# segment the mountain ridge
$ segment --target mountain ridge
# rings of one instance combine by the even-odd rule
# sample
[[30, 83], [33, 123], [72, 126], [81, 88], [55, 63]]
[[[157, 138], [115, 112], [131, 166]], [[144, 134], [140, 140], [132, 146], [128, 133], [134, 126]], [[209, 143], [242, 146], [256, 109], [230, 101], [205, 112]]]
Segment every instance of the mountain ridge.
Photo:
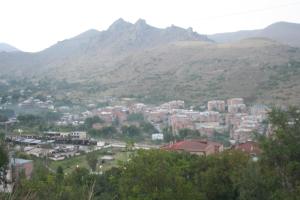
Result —
[[16, 52], [20, 51], [20, 50], [13, 46], [9, 44], [5, 43], [0, 43], [0, 52], [9, 52], [7, 53], [12, 52]]
[[55, 82], [61, 80], [77, 85], [72, 91], [55, 91], [65, 94], [69, 94], [78, 99], [95, 98], [106, 96], [134, 96], [150, 102], [180, 99], [199, 104], [209, 99], [224, 99], [234, 96], [244, 97], [254, 102], [296, 104], [300, 102], [300, 81], [298, 77], [300, 73], [300, 49], [263, 37], [254, 37], [227, 43], [216, 43], [204, 36], [195, 32], [190, 28], [186, 29], [174, 26], [163, 29], [152, 27], [143, 20], [139, 20], [133, 24], [120, 19], [115, 22], [105, 31], [89, 30], [72, 38], [60, 42], [38, 53], [0, 53], [0, 62], [1, 78], [6, 77], [28, 79], [38, 81], [51, 80]]
[[291, 46], [300, 47], [300, 24], [296, 23], [286, 22], [282, 21], [280, 22], [276, 22], [262, 29], [250, 30], [243, 30], [234, 32], [222, 33], [218, 33], [210, 35], [207, 37], [217, 42], [224, 43], [232, 42], [243, 39], [251, 37], [266, 37]]

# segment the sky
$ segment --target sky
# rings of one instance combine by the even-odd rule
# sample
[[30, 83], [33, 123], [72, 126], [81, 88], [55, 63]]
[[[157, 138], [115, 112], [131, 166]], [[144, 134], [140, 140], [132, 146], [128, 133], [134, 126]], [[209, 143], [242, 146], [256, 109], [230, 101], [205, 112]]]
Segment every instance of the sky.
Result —
[[300, 0], [205, 0], [111, 0], [0, 0], [0, 43], [3, 42], [10, 44], [24, 51], [31, 52], [40, 51], [60, 41], [77, 35], [89, 29], [105, 30], [116, 20], [120, 18], [133, 23], [140, 18], [145, 19], [147, 23], [155, 27], [164, 28], [173, 24], [185, 28], [191, 27], [200, 34], [208, 34], [241, 30], [259, 29], [278, 21], [284, 21], [300, 23]]

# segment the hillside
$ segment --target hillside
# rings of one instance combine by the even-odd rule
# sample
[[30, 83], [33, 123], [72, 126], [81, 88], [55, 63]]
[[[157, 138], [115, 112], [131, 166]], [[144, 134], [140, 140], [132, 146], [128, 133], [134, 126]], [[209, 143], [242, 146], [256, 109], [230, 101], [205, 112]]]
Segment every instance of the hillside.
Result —
[[272, 24], [263, 29], [257, 30], [246, 30], [242, 31], [225, 33], [221, 33], [210, 35], [208, 37], [213, 40], [217, 42], [223, 43], [236, 41], [252, 37], [264, 37], [275, 40], [284, 44], [290, 45], [291, 46], [300, 47], [300, 24], [294, 23], [282, 22], [279, 22]]
[[0, 43], [0, 52], [13, 52], [20, 51], [18, 49], [8, 44], [4, 43]]
[[55, 81], [62, 80], [69, 82], [73, 88], [66, 91], [62, 89], [53, 91], [67, 95], [73, 99], [97, 98], [109, 95], [116, 96], [131, 96], [136, 97], [143, 101], [154, 103], [175, 99], [182, 99], [195, 104], [201, 104], [210, 99], [218, 98], [222, 99], [235, 96], [245, 97], [248, 102], [256, 102], [280, 104], [300, 104], [300, 49], [293, 47], [265, 38], [252, 38], [225, 44], [214, 43], [206, 37], [190, 30], [172, 26], [165, 29], [159, 29], [149, 25], [143, 20], [138, 20], [134, 25], [120, 19], [115, 22], [105, 31], [90, 30], [75, 37], [58, 43], [41, 52], [35, 53], [0, 53], [0, 69], [2, 73], [2, 77], [21, 78], [27, 77], [31, 80]]

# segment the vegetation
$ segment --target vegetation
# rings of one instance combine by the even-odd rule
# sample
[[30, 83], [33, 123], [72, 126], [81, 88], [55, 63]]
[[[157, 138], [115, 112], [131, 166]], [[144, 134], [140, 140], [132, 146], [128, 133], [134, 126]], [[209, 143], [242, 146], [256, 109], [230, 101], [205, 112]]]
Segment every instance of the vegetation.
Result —
[[93, 137], [110, 138], [111, 138], [116, 135], [118, 131], [117, 130], [114, 126], [107, 126], [100, 129], [101, 130], [92, 129], [88, 130], [89, 135], [93, 136]]
[[34, 174], [31, 180], [21, 179], [17, 184], [14, 199], [41, 199], [48, 200], [65, 199], [87, 199], [104, 200], [108, 199], [153, 200], [178, 200], [186, 199], [203, 200], [294, 200], [299, 199], [300, 191], [300, 121], [300, 113], [298, 108], [292, 108], [286, 111], [275, 109], [270, 113], [269, 121], [272, 125], [273, 133], [271, 137], [261, 137], [260, 142], [262, 153], [257, 161], [241, 151], [228, 150], [218, 154], [207, 156], [200, 156], [184, 153], [180, 153], [157, 150], [142, 150], [131, 154], [130, 161], [120, 163], [117, 168], [113, 168], [100, 175], [90, 174], [88, 170], [81, 167], [77, 168], [69, 175], [64, 175], [62, 169], [57, 169], [57, 173], [50, 172], [42, 165], [35, 166]]
[[95, 117], [90, 117], [85, 119], [85, 126], [87, 130], [91, 129], [93, 126], [93, 124], [98, 123], [104, 123], [104, 121], [100, 118], [97, 116], [93, 116]]
[[143, 114], [139, 113], [131, 113], [133, 114], [129, 114], [127, 118], [128, 121], [144, 121], [144, 117]]
[[5, 185], [6, 183], [6, 173], [7, 165], [9, 161], [9, 160], [6, 149], [4, 141], [4, 134], [0, 133], [0, 185]]
[[97, 166], [98, 161], [98, 157], [96, 153], [90, 153], [86, 155], [86, 159], [89, 166], [93, 171], [95, 171]]

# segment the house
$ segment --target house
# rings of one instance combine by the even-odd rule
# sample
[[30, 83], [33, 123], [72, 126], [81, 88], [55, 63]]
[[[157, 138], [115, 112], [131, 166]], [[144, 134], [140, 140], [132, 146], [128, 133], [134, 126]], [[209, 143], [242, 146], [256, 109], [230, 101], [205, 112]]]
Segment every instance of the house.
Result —
[[20, 173], [23, 173], [23, 171], [26, 178], [30, 178], [32, 174], [33, 168], [33, 162], [32, 160], [28, 160], [17, 158], [11, 158], [10, 161], [11, 171], [11, 181], [13, 181], [19, 177]]
[[178, 114], [174, 114], [176, 115], [172, 115], [169, 120], [170, 121], [169, 123], [172, 128], [173, 135], [174, 134], [178, 134], [180, 129], [185, 129], [185, 128], [189, 129], [193, 129], [195, 128], [193, 123], [191, 119], [186, 115]]
[[225, 112], [225, 101], [221, 100], [215, 100], [211, 101], [208, 101], [207, 105], [208, 111], [214, 111]]
[[156, 134], [152, 134], [152, 140], [163, 140], [164, 138], [163, 134], [159, 133], [154, 133]]
[[216, 131], [220, 129], [220, 126], [218, 122], [208, 122], [204, 123], [195, 123], [196, 130], [198, 130], [201, 134], [201, 135], [205, 136], [212, 137]]
[[185, 102], [181, 100], [176, 100], [172, 101], [165, 103], [161, 105], [160, 104], [160, 108], [165, 109], [169, 109], [167, 110], [174, 109], [181, 109], [185, 107]]
[[161, 147], [161, 149], [169, 151], [183, 152], [187, 152], [192, 154], [201, 155], [208, 155], [218, 153], [223, 151], [223, 145], [219, 143], [205, 140], [185, 140], [183, 141], [182, 141], [174, 143], [167, 145]]
[[232, 98], [227, 100], [227, 104], [228, 106], [240, 104], [244, 104], [244, 102], [243, 98]]
[[248, 128], [239, 128], [235, 130], [234, 131], [232, 135], [231, 133], [231, 138], [238, 142], [245, 142], [251, 139], [252, 139], [253, 135], [253, 130]]
[[243, 113], [247, 112], [247, 108], [245, 104], [231, 104], [233, 105], [228, 105], [228, 112], [231, 113]]
[[261, 149], [259, 147], [258, 143], [257, 143], [253, 141], [248, 141], [246, 142], [234, 145], [233, 148], [234, 149], [242, 151], [252, 156], [257, 156], [261, 153]]
[[211, 111], [207, 111], [203, 112], [200, 112], [200, 117], [199, 121], [202, 122], [219, 122], [220, 120], [220, 114], [219, 112]]

